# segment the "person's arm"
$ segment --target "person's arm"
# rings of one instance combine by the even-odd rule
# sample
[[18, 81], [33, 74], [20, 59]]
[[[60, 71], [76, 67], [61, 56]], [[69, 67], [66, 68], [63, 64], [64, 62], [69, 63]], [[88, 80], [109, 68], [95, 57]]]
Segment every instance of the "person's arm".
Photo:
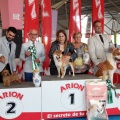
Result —
[[16, 66], [15, 55], [16, 49], [16, 45], [15, 43], [13, 48], [12, 48], [14, 52], [13, 53], [11, 57], [12, 69], [12, 73], [16, 72]]
[[42, 52], [39, 59], [40, 62], [44, 62], [44, 61], [46, 57], [45, 49], [43, 43], [42, 46]]
[[23, 61], [27, 60], [26, 59], [25, 54], [26, 52], [24, 48], [24, 44], [22, 44], [20, 55], [20, 59]]
[[96, 55], [96, 54], [100, 54], [98, 53], [96, 53], [95, 45], [96, 47], [96, 45], [93, 40], [95, 38], [90, 39], [92, 38], [88, 39], [88, 51], [91, 59], [95, 66], [96, 66], [100, 63]]
[[70, 43], [69, 50], [69, 51], [71, 54], [70, 61], [74, 61], [78, 56], [76, 51], [72, 43]]
[[52, 59], [53, 59], [53, 53], [55, 52], [56, 48], [56, 43], [54, 42], [52, 42], [51, 47], [49, 53], [49, 58]]

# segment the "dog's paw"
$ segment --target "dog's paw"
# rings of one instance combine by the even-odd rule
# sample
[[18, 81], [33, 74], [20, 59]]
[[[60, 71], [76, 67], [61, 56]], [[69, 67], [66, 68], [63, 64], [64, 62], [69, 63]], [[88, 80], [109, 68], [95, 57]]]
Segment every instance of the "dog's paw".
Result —
[[64, 78], [64, 76], [63, 76], [60, 78]]
[[76, 74], [71, 75], [74, 77], [75, 75]]

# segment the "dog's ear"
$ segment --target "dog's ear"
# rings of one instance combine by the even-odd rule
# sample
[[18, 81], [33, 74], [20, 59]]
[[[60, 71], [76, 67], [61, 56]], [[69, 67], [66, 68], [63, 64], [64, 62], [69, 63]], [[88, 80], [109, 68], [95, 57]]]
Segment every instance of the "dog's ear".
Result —
[[4, 76], [4, 71], [2, 71], [1, 75]]
[[108, 69], [113, 70], [114, 68], [107, 59], [104, 63], [108, 68]]

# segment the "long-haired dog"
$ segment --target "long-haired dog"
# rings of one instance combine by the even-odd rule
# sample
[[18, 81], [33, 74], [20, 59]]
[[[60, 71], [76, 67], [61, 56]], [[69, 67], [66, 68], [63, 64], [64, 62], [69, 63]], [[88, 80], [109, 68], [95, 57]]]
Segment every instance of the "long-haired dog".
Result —
[[[93, 100], [92, 99], [89, 101], [89, 104], [88, 104], [88, 110], [87, 111], [88, 111], [88, 118], [89, 118], [89, 120], [94, 120], [94, 119], [96, 120], [99, 119], [101, 117], [101, 120], [103, 118], [105, 119], [107, 118], [106, 109], [105, 108], [106, 108], [106, 100]], [[95, 118], [96, 118], [96, 119]]]
[[116, 58], [119, 59], [120, 59], [120, 49], [116, 48], [113, 52], [109, 54], [106, 61], [104, 62], [102, 67], [96, 72], [95, 76], [99, 77], [104, 75], [105, 72], [107, 76], [108, 74], [108, 78], [111, 82], [114, 88], [115, 86], [113, 84], [113, 76], [116, 69]]
[[71, 54], [63, 55], [62, 52], [60, 50], [56, 50], [53, 54], [53, 57], [55, 64], [57, 68], [58, 73], [58, 77], [60, 77], [60, 70], [62, 74], [61, 78], [64, 78], [66, 71], [67, 67], [70, 66], [72, 70], [73, 76], [75, 76], [74, 71], [74, 66], [73, 62], [70, 62], [70, 61], [66, 63], [64, 60], [64, 58], [65, 56], [69, 56]]
[[1, 74], [3, 77], [3, 86], [9, 87], [11, 82], [17, 83], [15, 82], [21, 83], [21, 81], [18, 76], [17, 74], [11, 75], [10, 74], [8, 70], [3, 70]]

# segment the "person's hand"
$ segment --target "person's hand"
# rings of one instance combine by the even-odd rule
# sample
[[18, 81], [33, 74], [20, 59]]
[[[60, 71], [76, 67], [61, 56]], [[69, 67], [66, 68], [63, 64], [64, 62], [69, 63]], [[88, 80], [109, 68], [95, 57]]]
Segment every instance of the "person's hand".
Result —
[[103, 63], [100, 63], [96, 66], [100, 68], [103, 66]]
[[111, 50], [110, 51], [112, 52], [116, 49], [114, 47], [109, 49]]
[[16, 70], [15, 72], [14, 70], [12, 74], [15, 75], [16, 74]]
[[5, 57], [3, 56], [0, 57], [0, 62], [5, 64]]
[[66, 55], [64, 57], [64, 62], [67, 64], [69, 62], [70, 58], [70, 56]]
[[31, 56], [31, 52], [27, 51], [25, 54], [25, 57], [27, 57]]
[[34, 61], [37, 63], [40, 63], [40, 61], [37, 57]]

